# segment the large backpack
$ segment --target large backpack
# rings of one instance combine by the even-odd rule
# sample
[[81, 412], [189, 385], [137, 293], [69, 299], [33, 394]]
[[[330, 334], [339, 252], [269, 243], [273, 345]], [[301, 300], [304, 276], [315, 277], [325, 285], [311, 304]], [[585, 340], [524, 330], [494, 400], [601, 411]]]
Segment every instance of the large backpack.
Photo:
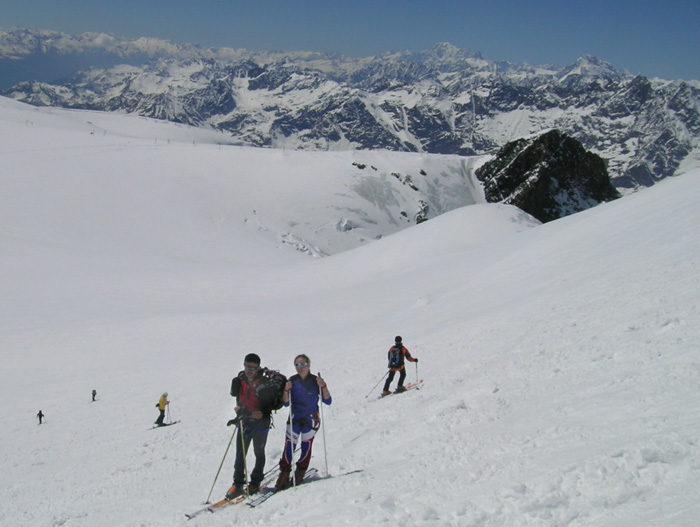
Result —
[[397, 368], [401, 366], [402, 360], [402, 346], [394, 346], [390, 349], [389, 353], [388, 368]]
[[263, 371], [263, 376], [261, 382], [255, 389], [256, 394], [259, 400], [261, 409], [266, 413], [278, 410], [283, 407], [282, 397], [284, 392], [284, 388], [287, 382], [287, 378], [278, 371], [265, 368]]

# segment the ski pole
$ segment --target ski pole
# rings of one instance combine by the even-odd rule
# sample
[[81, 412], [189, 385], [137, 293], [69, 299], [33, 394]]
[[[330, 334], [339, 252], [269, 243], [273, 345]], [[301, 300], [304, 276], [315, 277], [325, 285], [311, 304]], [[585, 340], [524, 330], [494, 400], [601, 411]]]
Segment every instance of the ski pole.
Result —
[[245, 492], [246, 496], [248, 496], [248, 489], [247, 485], [248, 479], [248, 474], [246, 454], [246, 448], [244, 434], [243, 419], [240, 419], [238, 424], [239, 426], [239, 433], [241, 440], [241, 446], [242, 448], [241, 453], [243, 457], [243, 461], [245, 478], [246, 483]]
[[170, 410], [170, 404], [168, 403], [166, 407], [167, 407], [167, 417], [168, 423], [172, 423], [171, 415]]
[[292, 395], [290, 389], [289, 394], [289, 405], [290, 409], [289, 420], [289, 429], [291, 449], [290, 462], [290, 469], [292, 473], [292, 483], [293, 487], [296, 487], [296, 472], [294, 469], [294, 453], [296, 449], [296, 442], [294, 432], [293, 424]]
[[374, 386], [370, 391], [365, 397], [365, 398], [369, 397], [369, 396], [389, 373], [389, 371], [387, 371]]
[[[321, 424], [323, 440], [324, 449], [324, 453], [325, 467], [326, 477], [329, 477], [328, 465], [327, 450], [326, 441], [325, 424], [325, 420], [323, 414], [323, 399], [322, 388], [320, 391], [321, 400], [319, 406], [320, 410]], [[318, 376], [321, 377], [321, 373], [319, 371]]]
[[416, 383], [417, 385], [419, 381], [418, 370], [418, 364], [417, 359], [415, 363], [416, 375]]
[[213, 483], [206, 501], [205, 500], [205, 504], [209, 504], [212, 493], [215, 485], [217, 481], [227, 455], [236, 433], [235, 427], [234, 430], [229, 441], [220, 465], [217, 472]]

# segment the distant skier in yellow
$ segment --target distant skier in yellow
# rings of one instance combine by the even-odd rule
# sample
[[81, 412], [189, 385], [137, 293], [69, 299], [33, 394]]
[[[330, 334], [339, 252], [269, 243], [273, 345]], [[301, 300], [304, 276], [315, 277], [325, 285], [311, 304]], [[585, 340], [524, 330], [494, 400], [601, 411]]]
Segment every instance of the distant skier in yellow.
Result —
[[166, 407], [169, 403], [168, 398], [168, 392], [164, 392], [160, 398], [156, 406], [159, 410], [160, 414], [158, 418], [155, 422], [155, 425], [160, 426], [164, 426], [163, 419], [164, 421]]

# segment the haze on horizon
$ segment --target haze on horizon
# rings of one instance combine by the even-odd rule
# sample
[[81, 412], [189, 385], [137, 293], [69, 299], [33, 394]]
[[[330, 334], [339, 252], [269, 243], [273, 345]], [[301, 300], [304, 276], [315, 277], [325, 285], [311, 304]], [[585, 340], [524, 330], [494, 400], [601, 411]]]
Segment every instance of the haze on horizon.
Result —
[[70, 0], [59, 3], [43, 0], [27, 0], [3, 6], [3, 27], [56, 30], [67, 33], [104, 32], [127, 38], [150, 37], [214, 47], [246, 48], [250, 50], [315, 51], [363, 57], [394, 51], [421, 51], [441, 42], [448, 42], [460, 48], [480, 52], [489, 60], [516, 63], [569, 65], [583, 55], [593, 55], [633, 74], [669, 79], [700, 80], [700, 62], [696, 59], [700, 41], [697, 23], [700, 18], [700, 3], [686, 0], [662, 4], [648, 0], [638, 1], [566, 3], [543, 0], [519, 4], [500, 1], [486, 3], [439, 0], [428, 4], [417, 0], [377, 2], [368, 1], [321, 3], [307, 0], [291, 3], [204, 0], [195, 4], [182, 1], [144, 3], [127, 0], [117, 3], [92, 3]]

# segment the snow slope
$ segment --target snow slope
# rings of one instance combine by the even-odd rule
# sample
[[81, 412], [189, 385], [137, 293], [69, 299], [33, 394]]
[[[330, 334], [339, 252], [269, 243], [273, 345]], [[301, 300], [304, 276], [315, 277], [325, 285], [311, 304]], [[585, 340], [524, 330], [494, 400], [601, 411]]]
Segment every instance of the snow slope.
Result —
[[[0, 354], [0, 405], [4, 418], [0, 433], [0, 521], [3, 526], [327, 525], [582, 526], [697, 525], [700, 487], [699, 230], [699, 170], [596, 208], [542, 226], [516, 208], [480, 203], [468, 166], [479, 160], [375, 152], [334, 154], [252, 150], [221, 144], [221, 136], [170, 124], [97, 113], [37, 110], [0, 98]], [[291, 374], [294, 355], [304, 351], [327, 380], [335, 401], [324, 413], [329, 479], [276, 496], [258, 509], [240, 507], [187, 522], [184, 516], [205, 501], [232, 431], [224, 425], [234, 409], [228, 386], [249, 351], [262, 355], [264, 365]], [[373, 403], [388, 349], [397, 333], [420, 362], [408, 366], [408, 378], [425, 378], [424, 389]], [[413, 213], [413, 191], [390, 173], [419, 178], [422, 192], [432, 189], [443, 214], [419, 225], [401, 222], [401, 211]], [[150, 431], [159, 394], [170, 393], [173, 427]], [[279, 412], [268, 442], [268, 468], [282, 452], [284, 412]], [[215, 488], [215, 498], [229, 486], [234, 458], [230, 454]], [[325, 473], [323, 434], [318, 434], [312, 464]], [[46, 423], [37, 427], [35, 415], [41, 408]], [[99, 401], [89, 402], [94, 387]]]

